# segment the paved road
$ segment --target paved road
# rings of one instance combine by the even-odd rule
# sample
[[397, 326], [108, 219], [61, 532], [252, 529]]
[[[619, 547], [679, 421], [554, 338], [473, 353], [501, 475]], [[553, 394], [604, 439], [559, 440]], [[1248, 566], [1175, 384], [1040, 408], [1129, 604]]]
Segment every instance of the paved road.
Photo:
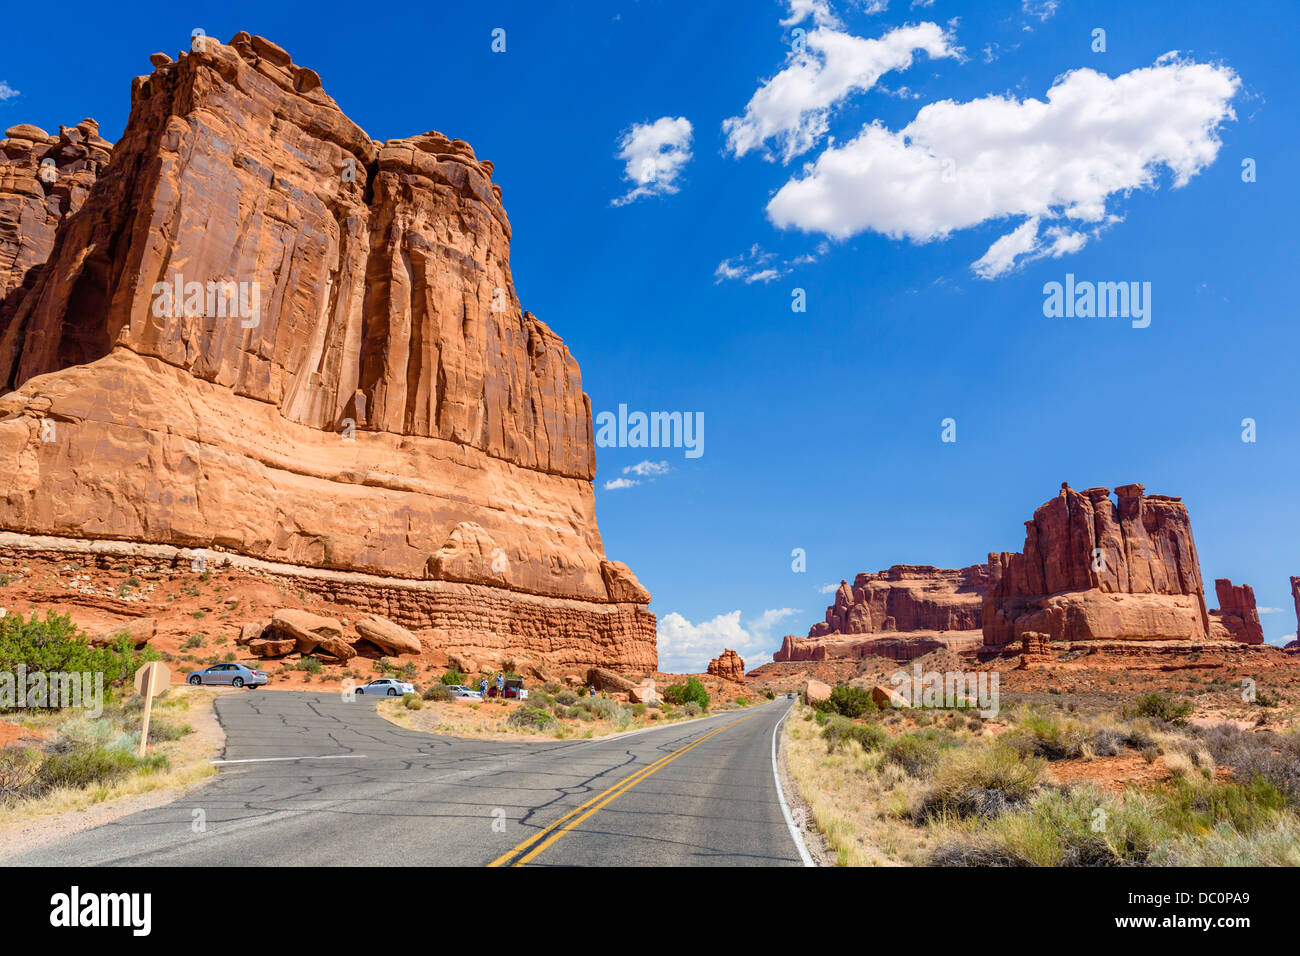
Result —
[[221, 695], [215, 709], [228, 737], [220, 773], [211, 783], [170, 805], [131, 815], [19, 856], [0, 859], [4, 865], [340, 865], [349, 864], [488, 865], [801, 865], [800, 851], [785, 821], [773, 775], [771, 738], [789, 706], [785, 700], [607, 740], [559, 742], [504, 742], [438, 737], [398, 728], [376, 715], [373, 701], [346, 702], [340, 695], [275, 691]]

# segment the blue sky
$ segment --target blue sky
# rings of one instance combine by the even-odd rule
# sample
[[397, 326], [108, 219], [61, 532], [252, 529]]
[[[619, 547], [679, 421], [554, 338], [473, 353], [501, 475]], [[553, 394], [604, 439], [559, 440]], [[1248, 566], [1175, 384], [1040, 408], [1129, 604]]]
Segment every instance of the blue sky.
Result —
[[[57, 32], [39, 6], [9, 10], [11, 43], [0, 69], [0, 121], [56, 128], [92, 115], [115, 140], [127, 119], [130, 77], [149, 71], [148, 54], [181, 49], [195, 26], [223, 40], [241, 28], [270, 37], [322, 76], [326, 90], [376, 139], [436, 129], [467, 140], [495, 166], [514, 229], [513, 270], [522, 303], [563, 336], [580, 363], [593, 408], [704, 413], [705, 453], [692, 460], [679, 449], [601, 448], [595, 494], [607, 552], [630, 565], [653, 594], [665, 668], [696, 668], [729, 645], [754, 664], [823, 615], [829, 584], [899, 562], [962, 566], [1023, 545], [1023, 521], [1067, 479], [1074, 488], [1142, 481], [1151, 492], [1182, 495], [1190, 510], [1208, 590], [1219, 575], [1254, 585], [1271, 641], [1296, 631], [1287, 577], [1300, 572], [1295, 304], [1297, 111], [1293, 60], [1300, 18], [1293, 3], [878, 2], [645, 2], [348, 7], [240, 3], [62, 8]], [[1080, 280], [1151, 283], [1151, 320], [1045, 317], [1043, 286], [1070, 273]], [[943, 419], [955, 419], [957, 441], [941, 442]], [[1255, 419], [1256, 441], [1242, 442], [1244, 418]], [[806, 572], [792, 570], [793, 549], [806, 551]], [[505, 52], [492, 52], [493, 30], [505, 30]], [[1243, 182], [1242, 160], [1254, 160], [1255, 182]]]

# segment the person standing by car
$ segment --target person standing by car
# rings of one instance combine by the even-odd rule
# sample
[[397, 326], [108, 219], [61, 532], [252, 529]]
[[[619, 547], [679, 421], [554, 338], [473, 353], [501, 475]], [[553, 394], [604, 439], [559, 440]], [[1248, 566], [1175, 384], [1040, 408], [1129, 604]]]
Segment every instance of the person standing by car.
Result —
[[485, 699], [487, 695], [487, 678], [481, 678], [480, 683], [480, 695]]

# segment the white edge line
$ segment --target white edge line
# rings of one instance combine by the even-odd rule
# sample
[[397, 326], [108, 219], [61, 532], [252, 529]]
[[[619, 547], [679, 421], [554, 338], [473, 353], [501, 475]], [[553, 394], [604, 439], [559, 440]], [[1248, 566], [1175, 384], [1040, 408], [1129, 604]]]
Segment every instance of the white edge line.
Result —
[[252, 758], [228, 760], [212, 760], [211, 763], [215, 765], [224, 764], [239, 764], [257, 762], [273, 762], [307, 760], [350, 759], [365, 759], [367, 755], [343, 754], [345, 755], [332, 755], [310, 756], [265, 758]]
[[815, 865], [799, 830], [795, 825], [782, 789], [777, 758], [777, 736], [782, 725], [794, 709], [792, 704], [774, 728], [772, 738], [772, 764], [775, 784], [782, 813], [790, 833], [805, 867], [814, 867]]

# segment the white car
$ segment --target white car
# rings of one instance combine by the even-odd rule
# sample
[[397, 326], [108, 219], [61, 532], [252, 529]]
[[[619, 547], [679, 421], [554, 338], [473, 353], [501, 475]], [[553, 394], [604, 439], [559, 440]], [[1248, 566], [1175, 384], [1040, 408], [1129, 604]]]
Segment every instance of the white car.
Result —
[[374, 695], [401, 696], [408, 693], [414, 693], [414, 686], [410, 683], [390, 678], [381, 678], [372, 681], [355, 689], [356, 695]]
[[482, 701], [482, 694], [478, 691], [472, 690], [466, 687], [458, 685], [454, 685], [449, 687], [450, 694], [453, 699], [462, 699]]

